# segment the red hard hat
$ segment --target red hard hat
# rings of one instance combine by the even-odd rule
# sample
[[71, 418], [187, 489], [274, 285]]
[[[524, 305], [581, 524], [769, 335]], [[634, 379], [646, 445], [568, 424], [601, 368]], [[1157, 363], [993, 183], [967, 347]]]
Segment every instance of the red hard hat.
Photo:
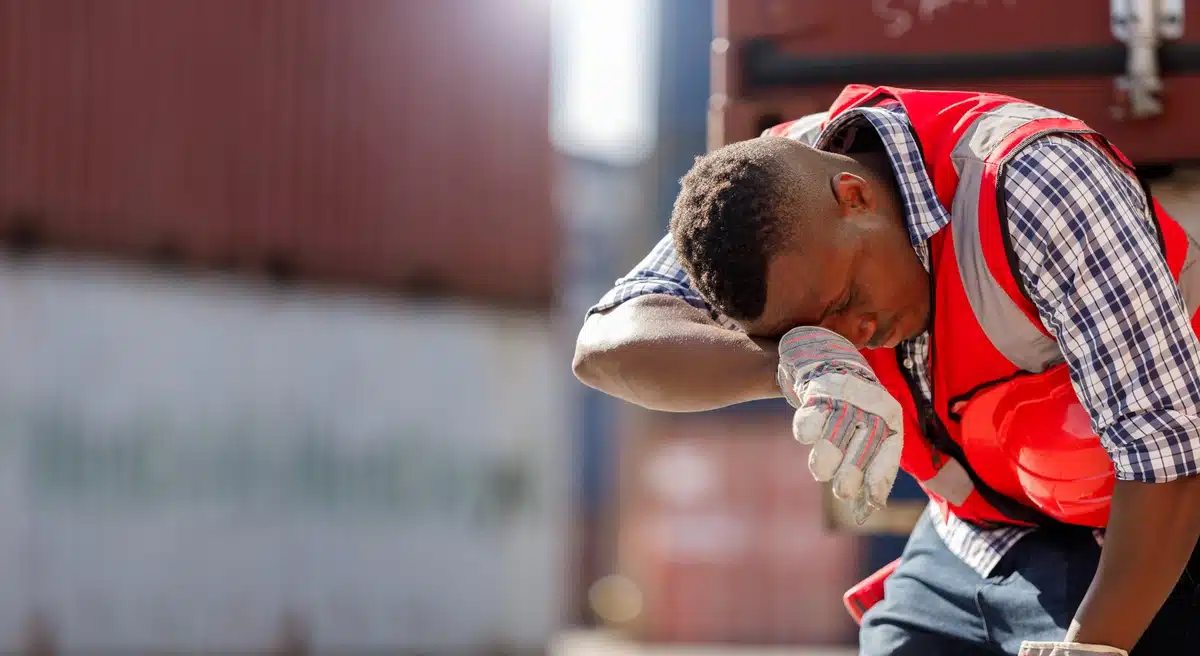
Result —
[[963, 448], [967, 458], [982, 479], [997, 490], [1066, 523], [1098, 527], [1106, 526], [1115, 478], [1112, 460], [1091, 428], [1089, 416], [1073, 389], [1066, 365], [1061, 365], [1041, 374], [1021, 376], [990, 388], [977, 395], [961, 410]]

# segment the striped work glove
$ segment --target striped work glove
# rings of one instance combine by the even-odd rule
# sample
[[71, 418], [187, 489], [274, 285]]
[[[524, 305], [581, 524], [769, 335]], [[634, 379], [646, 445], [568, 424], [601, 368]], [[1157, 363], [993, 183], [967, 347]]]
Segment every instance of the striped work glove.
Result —
[[1024, 641], [1018, 651], [1019, 656], [1128, 656], [1128, 652], [1122, 649], [1100, 645], [1064, 642], [1038, 642]]
[[862, 525], [875, 509], [884, 507], [898, 472], [902, 447], [902, 411], [899, 404], [880, 383], [860, 353], [851, 343], [834, 332], [818, 327], [796, 327], [780, 339], [777, 381], [790, 405], [796, 409], [793, 422], [793, 434], [796, 440], [813, 447], [809, 455], [809, 468], [816, 481], [832, 483], [832, 491], [837, 498], [851, 501], [856, 522]]

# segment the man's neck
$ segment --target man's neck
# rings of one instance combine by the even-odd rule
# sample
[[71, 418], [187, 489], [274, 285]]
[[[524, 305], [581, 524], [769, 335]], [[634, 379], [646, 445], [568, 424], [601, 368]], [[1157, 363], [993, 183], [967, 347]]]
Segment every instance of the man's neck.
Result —
[[849, 156], [863, 166], [875, 176], [879, 179], [888, 182], [891, 186], [896, 186], [896, 176], [891, 164], [890, 159], [886, 153], [881, 151], [868, 151], [850, 154]]
[[857, 162], [869, 175], [873, 177], [890, 193], [892, 205], [899, 210], [898, 217], [904, 230], [908, 231], [907, 213], [900, 187], [899, 180], [892, 166], [891, 161], [887, 153], [879, 150], [869, 150], [848, 155]]
[[856, 153], [849, 155], [873, 176], [890, 190], [898, 202], [901, 198], [899, 181], [892, 166], [891, 161], [886, 152], [873, 150]]

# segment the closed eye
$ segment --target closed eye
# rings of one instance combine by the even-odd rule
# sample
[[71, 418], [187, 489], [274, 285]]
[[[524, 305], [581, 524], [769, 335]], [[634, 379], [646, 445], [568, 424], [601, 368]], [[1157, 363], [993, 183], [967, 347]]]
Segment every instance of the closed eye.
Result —
[[826, 313], [826, 317], [840, 314], [848, 310], [853, 306], [856, 299], [856, 287], [852, 286], [842, 301], [831, 307]]

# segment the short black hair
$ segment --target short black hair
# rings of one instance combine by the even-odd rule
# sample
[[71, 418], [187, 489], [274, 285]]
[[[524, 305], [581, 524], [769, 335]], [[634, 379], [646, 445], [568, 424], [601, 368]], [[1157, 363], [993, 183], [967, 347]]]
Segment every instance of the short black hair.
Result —
[[737, 321], [754, 320], [763, 314], [767, 295], [767, 272], [769, 259], [786, 234], [786, 222], [781, 219], [780, 210], [788, 196], [788, 172], [773, 137], [760, 137], [719, 148], [696, 159], [694, 165], [683, 178], [670, 221], [670, 229], [679, 259], [693, 286], [716, 310]]

